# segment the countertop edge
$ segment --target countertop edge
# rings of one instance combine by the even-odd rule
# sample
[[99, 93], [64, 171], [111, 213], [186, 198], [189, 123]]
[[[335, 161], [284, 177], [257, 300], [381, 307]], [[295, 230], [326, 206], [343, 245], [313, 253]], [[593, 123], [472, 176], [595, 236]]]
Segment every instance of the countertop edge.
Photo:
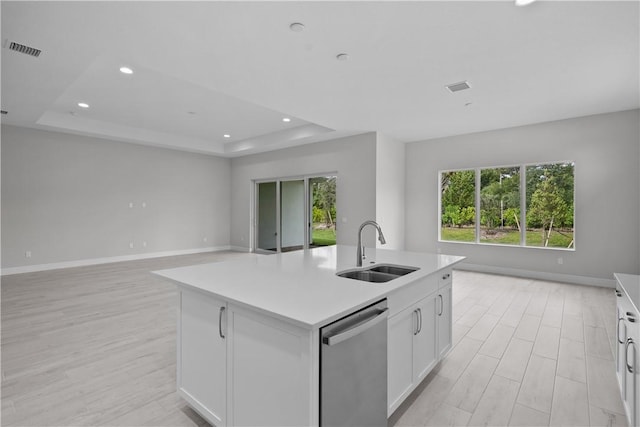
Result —
[[[320, 328], [351, 313], [383, 299], [405, 287], [415, 282], [445, 269], [453, 267], [466, 259], [466, 257], [458, 256], [451, 256], [451, 261], [432, 269], [422, 270], [418, 272], [411, 281], [403, 281], [398, 285], [380, 289], [380, 293], [367, 296], [346, 308], [338, 310], [316, 322], [311, 323], [304, 320], [292, 317], [287, 315], [259, 305], [239, 300], [223, 293], [210, 289], [206, 289], [200, 286], [184, 282], [164, 274], [165, 270], [152, 271], [153, 274], [168, 280], [175, 284], [180, 288], [188, 289], [223, 300], [229, 303], [288, 323], [301, 328], [309, 330], [315, 330]], [[431, 256], [441, 254], [425, 253]], [[395, 280], [401, 280], [401, 278]]]

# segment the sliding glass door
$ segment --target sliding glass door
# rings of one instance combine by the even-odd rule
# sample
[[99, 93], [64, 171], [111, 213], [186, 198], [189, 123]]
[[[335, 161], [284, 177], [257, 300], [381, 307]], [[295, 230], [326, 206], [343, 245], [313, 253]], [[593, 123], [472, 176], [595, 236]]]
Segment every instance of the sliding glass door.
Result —
[[257, 199], [256, 212], [257, 225], [256, 244], [256, 248], [261, 251], [268, 252], [278, 252], [278, 213], [277, 204], [278, 196], [277, 192], [278, 188], [276, 182], [262, 182], [256, 184]]
[[319, 176], [299, 178], [286, 178], [255, 182], [255, 214], [254, 247], [257, 252], [264, 253], [284, 252], [318, 246], [323, 246], [335, 244], [336, 238], [335, 221], [336, 211], [336, 175]]

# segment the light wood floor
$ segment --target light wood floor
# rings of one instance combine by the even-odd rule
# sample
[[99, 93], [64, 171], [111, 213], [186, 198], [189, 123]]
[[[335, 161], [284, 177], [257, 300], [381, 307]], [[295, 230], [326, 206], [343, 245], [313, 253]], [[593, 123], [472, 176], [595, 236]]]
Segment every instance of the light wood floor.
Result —
[[[175, 393], [175, 338], [177, 293], [174, 286], [148, 271], [245, 256], [240, 253], [218, 252], [15, 275], [3, 277], [1, 290], [2, 374], [2, 426], [208, 426]], [[390, 420], [390, 425], [404, 426], [433, 425], [626, 425], [613, 369], [612, 341], [615, 334], [615, 302], [612, 290], [455, 271], [454, 276], [454, 349]]]

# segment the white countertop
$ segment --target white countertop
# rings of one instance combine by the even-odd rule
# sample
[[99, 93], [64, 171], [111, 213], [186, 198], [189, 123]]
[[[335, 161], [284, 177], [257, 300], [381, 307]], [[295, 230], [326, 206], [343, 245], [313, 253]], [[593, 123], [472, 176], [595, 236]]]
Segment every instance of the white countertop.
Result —
[[416, 267], [420, 270], [384, 283], [370, 283], [336, 276], [336, 272], [356, 267], [356, 247], [339, 245], [272, 255], [254, 255], [238, 260], [197, 265], [157, 271], [153, 273], [174, 281], [183, 286], [194, 288], [230, 302], [272, 315], [306, 328], [317, 328], [336, 320], [351, 312], [385, 297], [392, 292], [418, 279], [462, 261], [465, 257], [426, 253], [419, 253], [370, 248], [366, 249], [367, 259], [363, 261], [363, 266], [388, 263]]
[[636, 312], [640, 313], [640, 275], [624, 274], [618, 273], [614, 273], [614, 275], [620, 284], [623, 290], [628, 296], [634, 306]]

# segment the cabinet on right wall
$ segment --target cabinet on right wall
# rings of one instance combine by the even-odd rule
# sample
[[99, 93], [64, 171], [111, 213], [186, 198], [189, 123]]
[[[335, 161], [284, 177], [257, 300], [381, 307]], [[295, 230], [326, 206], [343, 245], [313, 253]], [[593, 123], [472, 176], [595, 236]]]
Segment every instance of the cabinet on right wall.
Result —
[[640, 345], [640, 317], [638, 309], [638, 302], [640, 298], [640, 276], [615, 273], [617, 282], [616, 287], [617, 314], [616, 339], [616, 371], [622, 399], [630, 426], [638, 426], [640, 422], [640, 377], [638, 359], [638, 349]]

